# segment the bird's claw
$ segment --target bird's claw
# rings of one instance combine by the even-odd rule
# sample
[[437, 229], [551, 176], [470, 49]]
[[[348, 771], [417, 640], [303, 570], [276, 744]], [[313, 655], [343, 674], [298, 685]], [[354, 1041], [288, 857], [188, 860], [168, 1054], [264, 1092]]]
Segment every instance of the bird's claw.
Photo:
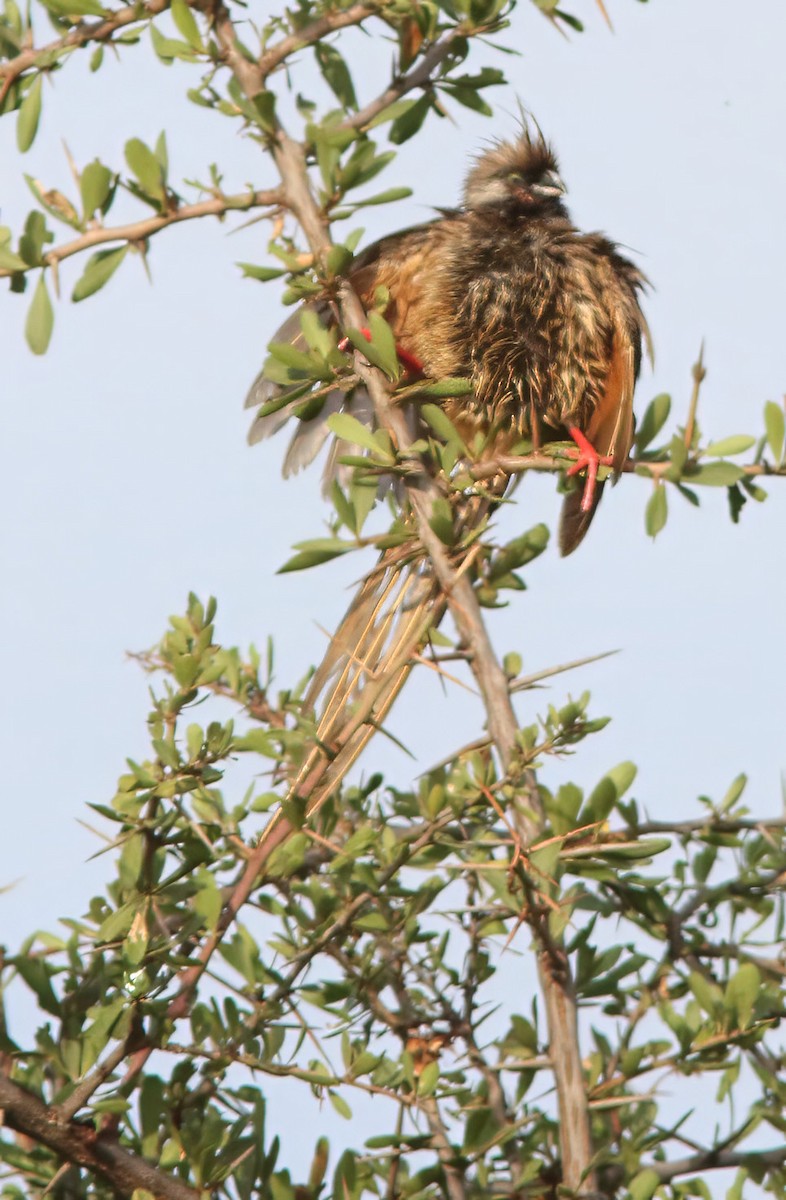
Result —
[[581, 512], [591, 512], [594, 504], [599, 464], [610, 466], [614, 463], [611, 455], [599, 455], [593, 445], [578, 427], [571, 426], [568, 431], [571, 437], [576, 444], [576, 462], [565, 472], [570, 478], [585, 469], [587, 473], [581, 505]]

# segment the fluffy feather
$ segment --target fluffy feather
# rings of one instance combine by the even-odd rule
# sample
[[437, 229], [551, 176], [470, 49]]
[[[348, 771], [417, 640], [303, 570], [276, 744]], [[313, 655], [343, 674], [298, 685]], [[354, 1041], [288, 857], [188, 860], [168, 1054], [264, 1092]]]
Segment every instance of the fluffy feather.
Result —
[[[633, 432], [632, 396], [647, 328], [637, 299], [645, 281], [640, 271], [600, 234], [581, 234], [572, 224], [562, 199], [564, 190], [555, 153], [541, 135], [524, 129], [516, 142], [496, 144], [481, 155], [468, 174], [462, 208], [442, 211], [434, 221], [382, 238], [354, 259], [348, 278], [367, 307], [380, 286], [391, 294], [386, 316], [400, 348], [420, 363], [427, 378], [463, 377], [472, 381], [473, 393], [443, 400], [444, 411], [465, 436], [482, 431], [491, 457], [525, 437], [537, 443], [567, 439], [569, 427], [578, 426], [619, 471], [629, 453]], [[293, 786], [308, 793], [312, 812], [341, 778], [389, 708], [446, 604], [413, 538], [412, 544], [387, 551], [362, 585], [309, 689], [305, 704], [319, 712], [315, 748]], [[309, 463], [327, 439], [326, 419], [343, 408], [373, 427], [373, 408], [363, 387], [337, 378], [318, 414], [299, 423], [285, 459], [285, 474]], [[584, 537], [595, 511], [582, 512], [579, 491], [566, 497], [560, 533], [561, 552], [570, 554]], [[490, 487], [491, 498], [467, 495], [457, 516], [464, 528], [477, 528], [508, 482], [499, 476]], [[301, 392], [290, 404], [256, 419], [249, 434], [252, 442], [273, 434], [295, 413], [304, 398]], [[263, 368], [246, 402], [254, 408], [286, 396]], [[273, 341], [306, 347], [297, 312], [281, 326]], [[336, 459], [356, 448], [334, 443], [327, 458], [326, 483], [340, 470]], [[336, 321], [327, 296], [308, 305], [326, 326]], [[408, 414], [415, 430], [419, 420], [415, 407]]]

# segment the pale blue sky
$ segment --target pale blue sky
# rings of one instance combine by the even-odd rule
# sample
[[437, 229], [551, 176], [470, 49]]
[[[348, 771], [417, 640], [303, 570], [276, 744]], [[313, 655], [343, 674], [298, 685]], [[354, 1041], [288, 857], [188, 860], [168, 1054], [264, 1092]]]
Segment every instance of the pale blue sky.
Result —
[[[0, 884], [21, 881], [0, 899], [0, 939], [7, 944], [82, 908], [110, 869], [104, 860], [84, 865], [98, 843], [79, 823], [88, 801], [107, 802], [127, 756], [145, 754], [146, 680], [123, 652], [151, 645], [192, 590], [219, 597], [218, 635], [229, 644], [276, 638], [279, 680], [290, 683], [319, 655], [325, 640], [315, 624], [335, 625], [363, 563], [357, 558], [303, 575], [274, 576], [293, 542], [322, 532], [318, 470], [283, 485], [277, 473], [284, 441], [248, 450], [242, 401], [282, 313], [275, 287], [241, 281], [236, 260], [264, 261], [266, 232], [261, 224], [229, 239], [223, 225], [203, 223], [166, 232], [151, 244], [152, 288], [134, 260], [97, 297], [75, 307], [61, 302], [50, 353], [36, 360], [22, 342], [26, 301], [4, 293], [0, 329], [4, 369], [0, 619], [4, 635], [5, 712], [0, 726], [5, 778], [5, 835], [0, 846]], [[609, 34], [592, 0], [574, 0], [589, 31], [566, 42], [526, 2], [519, 5], [513, 35], [522, 57], [501, 60], [513, 84], [490, 122], [456, 108], [457, 124], [434, 121], [389, 169], [383, 186], [411, 183], [416, 194], [404, 204], [368, 212], [368, 238], [456, 201], [469, 154], [515, 128], [518, 96], [557, 146], [574, 218], [581, 227], [602, 229], [630, 249], [656, 287], [647, 304], [658, 360], [639, 385], [638, 410], [658, 391], [672, 391], [678, 413], [686, 412], [692, 362], [704, 337], [709, 370], [699, 420], [713, 436], [760, 430], [762, 405], [786, 391], [783, 294], [786, 101], [782, 62], [786, 17], [782, 0], [747, 5], [729, 0], [607, 0], [616, 31]], [[699, 513], [671, 495], [672, 520], [654, 545], [642, 532], [648, 483], [627, 477], [605, 500], [582, 551], [562, 562], [553, 549], [526, 573], [530, 590], [489, 620], [496, 646], [523, 654], [526, 671], [616, 647], [623, 653], [519, 701], [522, 723], [550, 700], [590, 687], [595, 711], [614, 720], [569, 763], [569, 775], [589, 787], [607, 767], [630, 757], [641, 767], [634, 793], [654, 817], [698, 815], [697, 792], [720, 797], [739, 770], [750, 773], [749, 803], [758, 815], [780, 810], [780, 773], [786, 764], [783, 630], [786, 482], [775, 481], [765, 506], [749, 504], [737, 528], [727, 520], [725, 494], [704, 489]], [[191, 75], [129, 48], [96, 77], [74, 61], [47, 86], [42, 131], [31, 153], [18, 160], [12, 120], [0, 123], [3, 222], [16, 227], [29, 206], [21, 171], [69, 191], [61, 138], [82, 165], [96, 155], [119, 166], [126, 139], [168, 131], [173, 180], [206, 176], [209, 161], [222, 163], [230, 190], [271, 183], [269, 167], [228, 122], [180, 100]], [[478, 732], [481, 709], [465, 694], [443, 701], [434, 680], [425, 676], [413, 680], [390, 725], [426, 765]], [[551, 480], [527, 480], [503, 520], [510, 533], [542, 520], [554, 523], [559, 504]], [[356, 41], [365, 96], [385, 72], [387, 47]], [[381, 761], [401, 787], [417, 769], [386, 746]], [[471, 63], [498, 65], [501, 57], [481, 46]], [[61, 272], [67, 296], [82, 266], [72, 263]]]

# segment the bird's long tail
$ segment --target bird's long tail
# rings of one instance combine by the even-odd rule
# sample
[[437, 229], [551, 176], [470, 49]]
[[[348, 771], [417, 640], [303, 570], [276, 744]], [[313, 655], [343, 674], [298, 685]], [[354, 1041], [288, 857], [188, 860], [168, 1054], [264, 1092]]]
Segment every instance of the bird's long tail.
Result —
[[[446, 611], [447, 599], [437, 580], [430, 561], [418, 545], [414, 532], [412, 542], [385, 551], [359, 588], [309, 686], [303, 708], [316, 714], [316, 727], [309, 750], [290, 786], [289, 796], [305, 802], [305, 819], [313, 818], [340, 783], [375, 732], [380, 728], [412, 669]], [[493, 495], [463, 497], [455, 526], [464, 531], [477, 529], [495, 504]], [[265, 857], [284, 841], [292, 829], [282, 810], [277, 811], [264, 830], [258, 848], [267, 846]], [[459, 571], [468, 564], [470, 551], [464, 551], [455, 566]]]

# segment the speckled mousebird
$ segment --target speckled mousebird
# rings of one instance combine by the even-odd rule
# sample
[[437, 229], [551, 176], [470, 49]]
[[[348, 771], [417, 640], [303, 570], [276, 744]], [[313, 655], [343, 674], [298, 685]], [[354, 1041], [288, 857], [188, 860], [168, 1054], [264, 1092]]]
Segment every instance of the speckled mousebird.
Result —
[[[618, 472], [629, 454], [633, 433], [633, 392], [647, 328], [637, 297], [646, 280], [603, 234], [582, 234], [572, 225], [563, 201], [564, 189], [554, 151], [541, 136], [525, 128], [516, 142], [496, 144], [480, 157], [467, 177], [462, 208], [446, 211], [434, 221], [382, 238], [356, 257], [348, 276], [364, 304], [371, 305], [376, 288], [384, 285], [391, 295], [386, 317], [394, 332], [404, 365], [416, 364], [427, 378], [467, 377], [473, 383], [473, 394], [443, 401], [445, 412], [467, 439], [479, 429], [488, 434], [489, 453], [503, 453], [525, 436], [536, 444], [573, 437], [580, 444], [576, 469], [597, 467], [592, 450]], [[310, 462], [328, 436], [326, 417], [343, 407], [370, 421], [372, 408], [363, 389], [343, 390], [338, 386], [317, 416], [300, 423], [285, 461], [285, 475]], [[559, 545], [564, 555], [575, 549], [588, 529], [602, 490], [600, 486], [572, 492], [564, 502]], [[254, 421], [249, 437], [253, 443], [275, 431], [292, 415], [288, 407]], [[262, 406], [281, 392], [263, 371], [248, 394], [247, 406]], [[271, 340], [303, 344], [299, 312], [295, 312]], [[333, 318], [328, 300], [311, 304], [326, 323]], [[328, 475], [334, 470], [336, 453], [329, 458]]]
[[[429, 378], [465, 377], [473, 383], [472, 394], [441, 400], [446, 413], [467, 441], [479, 430], [485, 435], [488, 456], [508, 452], [515, 442], [528, 437], [535, 445], [572, 438], [579, 448], [572, 474], [586, 468], [587, 482], [564, 499], [558, 543], [563, 554], [571, 553], [583, 538], [595, 512], [603, 484], [594, 482], [599, 460], [618, 473], [629, 454], [633, 435], [633, 393], [648, 329], [638, 301], [645, 277], [603, 234], [578, 232], [568, 216], [556, 155], [540, 133], [524, 128], [516, 141], [496, 143], [479, 157], [467, 176], [462, 208], [443, 211], [434, 221], [381, 238], [354, 259], [348, 277], [364, 304], [371, 307], [377, 287], [384, 286], [391, 296], [386, 312], [404, 366]], [[400, 679], [385, 702], [369, 697], [369, 719], [378, 724], [399, 688], [429, 624], [439, 619], [445, 603], [423, 570], [399, 585], [409, 597], [382, 602], [396, 555], [387, 554], [365, 582], [339, 630], [306, 698], [313, 700], [338, 669], [345, 679], [328, 698], [319, 730], [327, 743], [339, 736], [348, 697], [386, 674]], [[326, 417], [342, 408], [373, 424], [370, 400], [361, 386], [338, 382], [318, 414], [299, 422], [284, 463], [285, 475], [311, 462], [328, 436]], [[253, 443], [277, 431], [303, 397], [291, 405], [257, 416], [248, 437]], [[267, 405], [282, 389], [262, 371], [248, 395], [247, 406]], [[305, 346], [297, 311], [272, 339]], [[309, 302], [325, 325], [337, 322], [330, 299]], [[333, 444], [325, 471], [330, 479], [347, 447]], [[406, 618], [409, 640], [393, 631]]]

